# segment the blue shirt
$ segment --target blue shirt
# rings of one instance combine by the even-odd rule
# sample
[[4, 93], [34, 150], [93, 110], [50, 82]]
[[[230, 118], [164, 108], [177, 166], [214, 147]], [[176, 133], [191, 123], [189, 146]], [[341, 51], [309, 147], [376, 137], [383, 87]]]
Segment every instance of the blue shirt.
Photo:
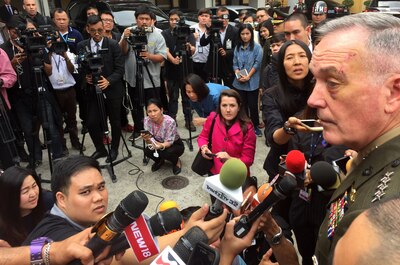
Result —
[[71, 52], [75, 54], [78, 54], [79, 51], [77, 49], [77, 44], [83, 40], [82, 34], [77, 30], [71, 27], [68, 28], [68, 33], [67, 33], [63, 35], [60, 33], [61, 38], [66, 42]]
[[244, 49], [241, 44], [239, 48], [234, 50], [233, 66], [234, 71], [246, 69], [249, 74], [252, 67], [257, 71], [253, 74], [248, 82], [242, 83], [235, 78], [233, 82], [233, 87], [239, 90], [249, 91], [253, 91], [259, 88], [260, 72], [261, 65], [262, 61], [262, 49], [260, 45], [254, 42], [254, 47], [251, 52], [249, 45]]
[[218, 108], [219, 100], [220, 95], [222, 90], [229, 89], [229, 87], [224, 86], [220, 84], [212, 83], [208, 83], [205, 85], [207, 85], [210, 91], [208, 95], [201, 101], [200, 102], [196, 102], [190, 101], [190, 104], [192, 108], [196, 111], [199, 116], [200, 117], [204, 118], [208, 117], [209, 114], [214, 111]]

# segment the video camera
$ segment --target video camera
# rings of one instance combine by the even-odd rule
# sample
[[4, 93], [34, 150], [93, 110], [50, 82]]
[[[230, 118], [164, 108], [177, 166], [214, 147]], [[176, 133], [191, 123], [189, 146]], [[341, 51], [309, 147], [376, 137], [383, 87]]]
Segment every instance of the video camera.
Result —
[[135, 28], [132, 28], [130, 31], [132, 34], [127, 40], [134, 50], [145, 50], [148, 43], [147, 36], [146, 34], [148, 33], [152, 33], [153, 31], [153, 27], [144, 27], [140, 28], [139, 27]]
[[[207, 27], [207, 29], [210, 33], [211, 34], [215, 33], [219, 33], [219, 31], [223, 29], [223, 22], [220, 18], [216, 16], [212, 16], [211, 19], [211, 26], [209, 27]], [[229, 15], [225, 15], [224, 14], [222, 18], [225, 19], [226, 17], [229, 18]]]
[[184, 18], [182, 18], [177, 24], [173, 30], [172, 29], [172, 34], [173, 36], [177, 36], [178, 40], [186, 40], [191, 33], [192, 35], [195, 31], [195, 29], [193, 28], [189, 28], [191, 27], [187, 25]]
[[33, 66], [42, 66], [43, 56], [47, 53], [43, 51], [46, 49], [48, 41], [51, 41], [50, 51], [61, 55], [68, 50], [68, 45], [64, 42], [57, 42], [58, 37], [55, 31], [51, 25], [41, 25], [36, 29], [27, 29], [25, 25], [22, 25], [17, 28], [17, 33], [19, 37], [16, 43], [23, 48], [26, 53], [28, 57], [32, 62]]
[[104, 65], [102, 57], [102, 54], [108, 53], [108, 48], [99, 49], [97, 52], [92, 52], [87, 46], [85, 50], [81, 50], [78, 55], [78, 60], [77, 60], [79, 71], [83, 71], [87, 74], [92, 74], [93, 84], [97, 84], [98, 81], [100, 77], [101, 71], [101, 70]]

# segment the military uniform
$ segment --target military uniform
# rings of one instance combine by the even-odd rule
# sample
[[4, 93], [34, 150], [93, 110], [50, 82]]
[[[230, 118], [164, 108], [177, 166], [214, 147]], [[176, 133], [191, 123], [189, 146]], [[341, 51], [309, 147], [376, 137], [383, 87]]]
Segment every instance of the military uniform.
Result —
[[319, 263], [323, 265], [332, 263], [333, 252], [338, 240], [343, 236], [354, 219], [366, 209], [383, 199], [400, 194], [400, 127], [398, 127], [388, 132], [374, 141], [361, 151], [353, 162], [350, 173], [334, 193], [328, 205], [328, 211], [320, 228], [318, 240], [315, 253]]

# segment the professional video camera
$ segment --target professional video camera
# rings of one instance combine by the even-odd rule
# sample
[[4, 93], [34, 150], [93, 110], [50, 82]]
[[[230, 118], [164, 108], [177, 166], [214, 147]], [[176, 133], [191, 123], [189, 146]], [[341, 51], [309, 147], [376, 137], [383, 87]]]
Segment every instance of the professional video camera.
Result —
[[102, 57], [102, 54], [108, 53], [108, 48], [99, 49], [97, 52], [91, 52], [89, 48], [87, 46], [86, 49], [79, 52], [78, 56], [78, 60], [77, 60], [79, 71], [83, 71], [86, 74], [90, 74], [92, 75], [93, 83], [94, 84], [96, 85], [99, 79], [101, 74], [101, 70], [104, 65]]
[[[212, 16], [211, 21], [211, 26], [209, 27], [207, 27], [207, 29], [210, 33], [211, 34], [215, 33], [219, 33], [219, 31], [223, 29], [223, 22], [220, 18], [216, 16]], [[226, 16], [230, 17], [228, 15], [223, 15], [223, 18], [224, 20]]]
[[25, 25], [21, 25], [23, 26], [18, 27], [17, 33], [19, 37], [17, 40], [17, 44], [23, 48], [28, 58], [31, 62], [33, 67], [42, 65], [43, 56], [47, 53], [43, 51], [47, 48], [48, 41], [52, 41], [49, 43], [51, 44], [50, 51], [61, 55], [68, 50], [68, 45], [64, 42], [57, 42], [58, 37], [55, 31], [51, 25], [42, 25], [37, 28], [39, 29], [27, 29]]
[[148, 33], [152, 33], [153, 31], [153, 27], [144, 27], [138, 28], [132, 28], [130, 31], [132, 34], [127, 40], [134, 50], [145, 50], [148, 43], [147, 36], [146, 34]]
[[184, 18], [182, 18], [177, 24], [173, 30], [172, 31], [172, 35], [175, 36], [180, 40], [186, 40], [190, 34], [194, 33], [195, 31], [195, 29], [193, 28], [189, 28], [191, 27], [187, 25]]

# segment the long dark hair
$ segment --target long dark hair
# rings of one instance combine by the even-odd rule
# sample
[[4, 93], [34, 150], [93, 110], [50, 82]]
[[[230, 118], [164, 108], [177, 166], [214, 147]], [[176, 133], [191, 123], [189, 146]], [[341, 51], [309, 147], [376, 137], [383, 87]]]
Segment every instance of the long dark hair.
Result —
[[248, 29], [249, 30], [251, 34], [251, 38], [249, 43], [249, 47], [251, 51], [254, 49], [254, 29], [252, 25], [247, 23], [243, 24], [241, 24], [239, 28], [238, 35], [238, 42], [239, 42], [237, 46], [236, 47], [237, 51], [239, 51], [241, 45], [242, 47], [244, 44], [243, 40], [241, 38], [241, 32], [246, 29]]
[[307, 100], [311, 94], [314, 84], [312, 81], [313, 76], [310, 70], [307, 75], [304, 79], [304, 87], [298, 88], [294, 87], [289, 81], [284, 65], [284, 59], [287, 48], [292, 45], [295, 44], [299, 45], [306, 53], [309, 63], [311, 59], [311, 53], [307, 45], [301, 41], [297, 40], [291, 40], [284, 43], [281, 47], [278, 54], [277, 65], [278, 72], [279, 76], [279, 85], [272, 88], [271, 89], [276, 96], [279, 100], [278, 104], [280, 105], [282, 110], [285, 115], [285, 118], [292, 116], [305, 108], [307, 104]]
[[197, 96], [199, 102], [201, 101], [209, 95], [209, 91], [210, 92], [208, 87], [204, 81], [201, 77], [195, 74], [190, 74], [186, 77], [185, 81], [185, 85], [190, 85]]
[[222, 97], [231, 97], [235, 98], [237, 103], [239, 106], [239, 110], [238, 114], [235, 119], [234, 122], [237, 120], [239, 121], [241, 129], [243, 133], [243, 134], [247, 133], [247, 125], [250, 121], [251, 122], [242, 103], [242, 100], [240, 94], [236, 91], [232, 89], [225, 89], [227, 90], [222, 90], [219, 99], [219, 105], [217, 109], [217, 114], [223, 119], [222, 115], [221, 114], [221, 101]]
[[[265, 27], [269, 32], [269, 37], [271, 37], [274, 33], [273, 25], [270, 19], [269, 19], [259, 24], [258, 28], [260, 32], [262, 27]], [[264, 47], [265, 44], [268, 43], [266, 39], [262, 38], [260, 33], [259, 34], [259, 40], [262, 47]]]
[[30, 215], [31, 216], [35, 226], [44, 216], [44, 204], [42, 201], [42, 194], [41, 181], [38, 175], [33, 171], [16, 166], [14, 166], [9, 168], [0, 175], [0, 199], [2, 203], [0, 205], [0, 226], [2, 235], [2, 239], [7, 241], [12, 247], [20, 246], [27, 236], [30, 231], [26, 231], [20, 211], [20, 206], [21, 188], [24, 181], [27, 176], [31, 175], [36, 182], [39, 189], [38, 202], [37, 206], [32, 211]]

